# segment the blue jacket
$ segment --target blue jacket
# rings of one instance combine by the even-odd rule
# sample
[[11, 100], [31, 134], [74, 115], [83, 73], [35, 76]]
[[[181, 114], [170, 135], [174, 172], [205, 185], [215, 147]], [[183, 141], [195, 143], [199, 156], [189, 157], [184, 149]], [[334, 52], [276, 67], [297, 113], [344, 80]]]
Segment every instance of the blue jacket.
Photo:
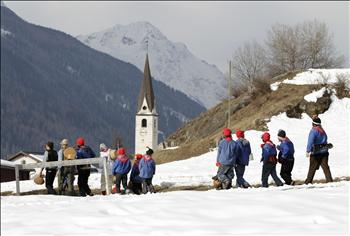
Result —
[[313, 127], [310, 131], [308, 139], [307, 148], [307, 152], [311, 152], [312, 150], [313, 145], [323, 144], [327, 144], [327, 135], [323, 129], [319, 127]]
[[142, 181], [142, 180], [139, 175], [140, 175], [139, 166], [139, 162], [140, 162], [139, 160], [135, 160], [135, 161], [132, 167], [130, 176], [130, 180], [133, 182], [137, 183], [141, 183]]
[[280, 152], [281, 158], [292, 160], [294, 159], [294, 152], [295, 152], [293, 143], [288, 139], [285, 140], [281, 142], [281, 143], [277, 148]]
[[236, 164], [248, 166], [249, 162], [249, 157], [251, 153], [251, 147], [249, 141], [243, 138], [239, 138], [236, 143], [240, 149], [240, 154], [237, 159], [236, 162]]
[[155, 173], [156, 167], [155, 161], [153, 160], [151, 156], [147, 155], [145, 155], [141, 160], [139, 164], [140, 175], [139, 176], [144, 179], [152, 178]]
[[236, 162], [236, 160], [240, 154], [240, 149], [236, 142], [232, 140], [222, 139], [224, 140], [221, 140], [218, 147], [217, 162], [218, 162], [223, 165], [234, 165]]
[[277, 155], [277, 151], [275, 145], [269, 142], [268, 142], [264, 144], [263, 143], [262, 150], [262, 155], [261, 162], [262, 160], [264, 164], [268, 162], [269, 157], [272, 156], [276, 157]]
[[120, 174], [125, 174], [129, 173], [129, 172], [131, 168], [131, 163], [130, 159], [126, 156], [118, 156], [116, 160], [114, 161], [113, 168], [113, 172], [112, 170], [113, 175]]
[[83, 159], [92, 158], [96, 156], [93, 150], [88, 146], [80, 146], [82, 147], [78, 147], [76, 151], [77, 151], [77, 155], [76, 153], [77, 159]]

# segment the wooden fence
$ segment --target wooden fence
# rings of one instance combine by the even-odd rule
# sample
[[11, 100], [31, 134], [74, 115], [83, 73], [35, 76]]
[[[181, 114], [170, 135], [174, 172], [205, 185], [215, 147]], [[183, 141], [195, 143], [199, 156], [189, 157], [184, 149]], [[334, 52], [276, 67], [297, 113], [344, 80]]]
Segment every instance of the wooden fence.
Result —
[[16, 189], [16, 195], [20, 195], [20, 187], [19, 170], [26, 170], [38, 168], [50, 168], [54, 167], [71, 166], [79, 165], [94, 164], [98, 164], [103, 163], [103, 166], [105, 175], [106, 185], [107, 185], [106, 189], [108, 196], [110, 193], [110, 186], [107, 170], [107, 159], [105, 158], [100, 157], [96, 157], [94, 158], [83, 159], [67, 160], [61, 161], [45, 162], [41, 163], [23, 164], [16, 164], [15, 167]]

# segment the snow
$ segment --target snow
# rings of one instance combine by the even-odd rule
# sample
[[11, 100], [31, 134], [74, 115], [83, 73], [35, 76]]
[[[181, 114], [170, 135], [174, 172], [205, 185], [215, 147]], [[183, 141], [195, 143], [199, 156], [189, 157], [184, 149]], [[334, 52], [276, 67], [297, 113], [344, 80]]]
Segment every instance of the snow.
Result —
[[310, 69], [306, 71], [298, 74], [292, 79], [288, 79], [283, 81], [283, 83], [290, 84], [302, 85], [309, 84], [333, 84], [337, 82], [338, 81], [338, 77], [340, 77], [344, 78], [347, 82], [347, 87], [350, 88], [350, 69]]
[[1, 159], [0, 160], [0, 165], [3, 166], [15, 167], [15, 163], [13, 162]]
[[83, 198], [43, 195], [15, 197], [17, 196], [1, 197], [1, 212], [2, 216], [1, 225], [1, 231], [3, 235], [65, 235], [149, 235], [197, 235], [260, 234], [344, 234], [348, 234], [349, 206], [348, 200], [349, 182], [340, 182], [339, 183], [317, 184], [311, 186], [283, 187], [271, 187], [267, 189], [234, 189], [223, 191], [212, 190], [207, 192], [183, 191], [167, 193], [150, 194], [138, 196], [134, 195], [121, 195], [98, 196]]
[[272, 83], [270, 86], [270, 88], [272, 91], [276, 91], [281, 83], [282, 82], [274, 82], [276, 83]]
[[10, 31], [4, 30], [2, 27], [1, 30], [1, 37], [11, 36], [12, 34]]
[[208, 108], [212, 107], [218, 103], [226, 93], [226, 80], [224, 74], [215, 66], [209, 64], [193, 55], [184, 44], [170, 41], [167, 37], [163, 35], [159, 29], [147, 22], [136, 22], [126, 25], [116, 25], [111, 28], [84, 36], [78, 36], [77, 39], [89, 46], [95, 49], [108, 54], [118, 59], [131, 63], [143, 71], [147, 49], [147, 41], [148, 43], [148, 50], [150, 61], [150, 66], [152, 75], [155, 79], [163, 82], [167, 85], [186, 94], [187, 96]]
[[309, 102], [317, 102], [317, 99], [322, 97], [323, 95], [327, 90], [324, 86], [323, 88], [317, 91], [313, 91], [313, 92], [309, 94], [304, 96], [304, 100], [308, 101]]

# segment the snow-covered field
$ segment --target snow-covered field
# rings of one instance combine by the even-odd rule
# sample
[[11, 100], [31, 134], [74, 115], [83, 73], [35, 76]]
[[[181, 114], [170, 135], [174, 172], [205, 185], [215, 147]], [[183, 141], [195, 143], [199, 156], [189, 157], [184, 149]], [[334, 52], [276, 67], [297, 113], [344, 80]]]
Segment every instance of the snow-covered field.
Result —
[[[36, 195], [30, 196], [11, 196], [1, 197], [1, 235], [21, 235], [25, 234], [38, 235], [67, 235], [117, 234], [196, 235], [213, 234], [217, 235], [228, 234], [349, 234], [349, 182], [343, 181], [335, 183], [308, 185], [245, 189], [233, 189], [222, 191], [212, 190], [203, 192], [185, 191], [150, 194], [140, 196], [130, 195], [97, 196], [84, 198], [61, 196]], [[328, 135], [329, 142], [333, 143], [334, 148], [330, 150], [329, 164], [333, 177], [350, 176], [349, 165], [350, 98], [339, 99], [332, 94], [332, 103], [328, 111], [320, 115], [323, 126]], [[165, 186], [212, 185], [211, 177], [216, 174], [216, 149], [205, 154], [185, 160], [159, 165], [153, 182], [157, 185]], [[308, 134], [311, 127], [311, 119], [305, 113], [301, 119], [290, 119], [283, 113], [271, 118], [267, 125], [272, 136], [272, 141], [277, 143], [277, 129], [284, 129], [289, 137], [294, 143], [296, 151], [293, 179], [305, 180], [308, 169], [308, 160], [305, 155]], [[245, 179], [252, 184], [261, 183], [260, 145], [262, 132], [251, 130], [246, 132], [246, 137], [251, 143], [254, 159], [246, 169]], [[30, 181], [21, 181], [21, 192], [45, 188]], [[100, 188], [100, 174], [92, 174], [88, 182], [92, 188]], [[15, 191], [15, 182], [1, 183], [1, 192]], [[314, 92], [304, 97], [310, 101], [317, 100], [325, 90]], [[314, 179], [325, 179], [321, 168], [317, 171]], [[279, 173], [280, 165], [276, 168]]]

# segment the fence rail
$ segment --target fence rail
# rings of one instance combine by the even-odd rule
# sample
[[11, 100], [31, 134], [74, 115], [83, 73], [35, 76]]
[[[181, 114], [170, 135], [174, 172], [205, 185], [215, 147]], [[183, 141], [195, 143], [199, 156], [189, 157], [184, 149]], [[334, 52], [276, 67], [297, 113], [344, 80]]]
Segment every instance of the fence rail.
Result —
[[105, 158], [100, 157], [97, 157], [93, 158], [83, 159], [67, 160], [61, 161], [45, 162], [41, 163], [21, 164], [16, 164], [15, 167], [16, 189], [16, 195], [20, 195], [20, 185], [19, 170], [26, 170], [38, 168], [51, 168], [55, 167], [72, 166], [78, 165], [95, 164], [103, 164], [103, 166], [107, 188], [106, 189], [107, 194], [110, 194], [110, 186], [107, 170], [107, 159]]

